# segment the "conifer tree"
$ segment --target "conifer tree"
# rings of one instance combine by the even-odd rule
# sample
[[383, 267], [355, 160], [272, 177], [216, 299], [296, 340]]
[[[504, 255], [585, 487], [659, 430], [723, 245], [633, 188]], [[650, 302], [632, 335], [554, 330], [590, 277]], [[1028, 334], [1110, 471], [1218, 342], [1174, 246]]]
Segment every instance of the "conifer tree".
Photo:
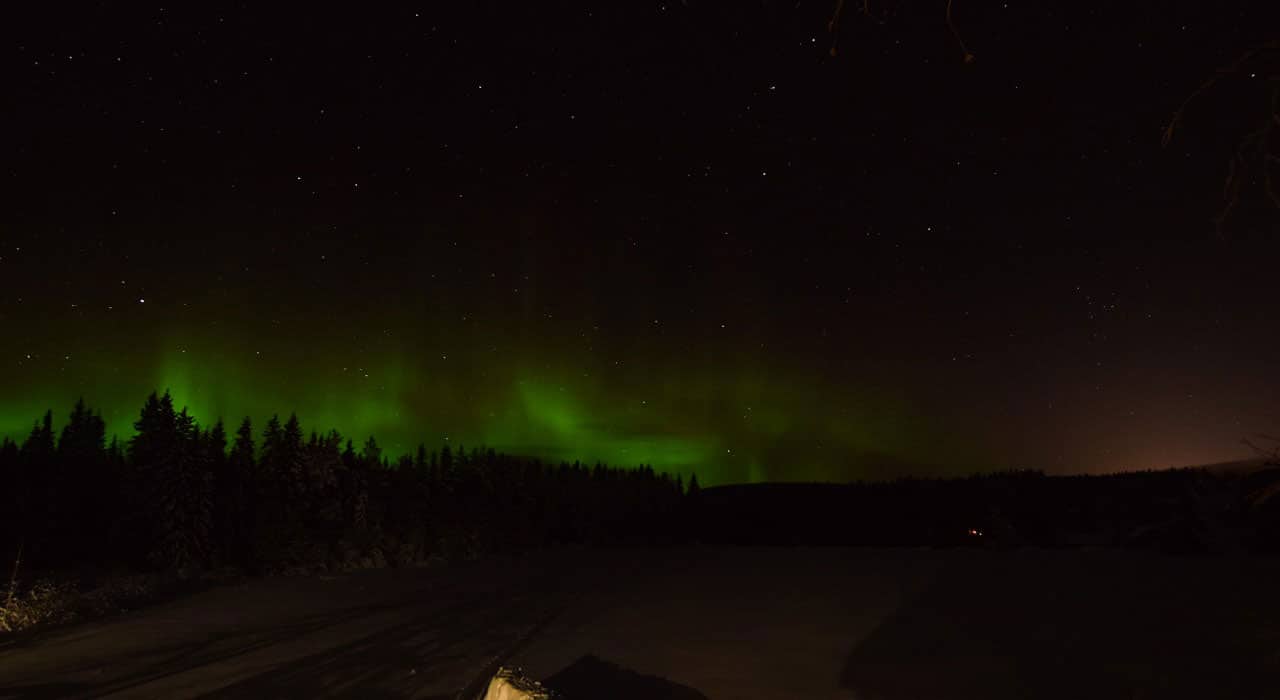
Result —
[[154, 507], [157, 511], [158, 536], [150, 555], [151, 562], [160, 567], [183, 570], [203, 566], [208, 562], [211, 551], [213, 532], [212, 474], [207, 436], [201, 433], [193, 417], [184, 408], [173, 417], [171, 434], [165, 437], [171, 442], [171, 451], [159, 462], [151, 467], [156, 486]]
[[107, 462], [111, 465], [113, 472], [118, 474], [119, 468], [123, 463], [125, 457], [123, 449], [120, 445], [118, 435], [113, 435], [111, 441], [107, 447], [106, 454]]
[[696, 473], [692, 473], [688, 485], [687, 496], [692, 499], [697, 497], [700, 495], [701, 489], [697, 478]]
[[335, 430], [323, 436], [313, 434], [303, 456], [306, 491], [305, 516], [313, 527], [331, 528], [339, 521], [341, 512], [340, 475], [345, 469], [341, 452], [342, 438]]
[[250, 552], [249, 540], [252, 535], [255, 516], [254, 503], [254, 492], [256, 484], [255, 448], [251, 418], [245, 417], [238, 428], [219, 481], [219, 542], [225, 556], [234, 561], [246, 563]]
[[291, 414], [283, 429], [281, 440], [281, 453], [275, 467], [285, 488], [285, 497], [289, 503], [305, 498], [307, 487], [303, 454], [304, 450], [303, 433], [297, 415]]
[[25, 491], [25, 480], [21, 472], [18, 445], [6, 436], [0, 442], [0, 534], [0, 553], [3, 553], [5, 562], [11, 560], [9, 555], [16, 553], [18, 548], [26, 545], [22, 540], [25, 528], [23, 521], [28, 496]]
[[204, 447], [214, 469], [219, 470], [224, 464], [227, 457], [227, 436], [223, 422], [220, 417], [211, 429], [207, 430]]
[[282, 450], [282, 431], [278, 415], [272, 415], [265, 426], [262, 439], [262, 445], [259, 463], [260, 469], [264, 475], [270, 474], [274, 469]]
[[263, 432], [260, 456], [257, 465], [257, 477], [255, 481], [257, 500], [256, 514], [260, 521], [278, 520], [281, 516], [286, 496], [284, 489], [285, 485], [281, 478], [282, 464], [286, 458], [282, 428], [277, 414], [268, 419]]
[[57, 510], [55, 502], [57, 495], [54, 474], [57, 464], [51, 411], [47, 411], [40, 421], [36, 422], [32, 430], [21, 446], [19, 452], [19, 483], [15, 486], [22, 495], [19, 504], [20, 513], [18, 517], [20, 532], [19, 539], [26, 542], [27, 557], [34, 561], [51, 560], [56, 557], [55, 546], [51, 541], [50, 523]]
[[57, 446], [59, 458], [77, 461], [95, 461], [101, 459], [105, 450], [105, 424], [100, 415], [87, 408], [82, 397], [75, 405], [67, 423], [63, 429]]
[[361, 458], [367, 468], [377, 468], [381, 466], [382, 456], [382, 451], [374, 437], [370, 436], [365, 443], [361, 453]]
[[22, 447], [23, 454], [28, 458], [34, 458], [49, 459], [53, 457], [55, 446], [52, 425], [52, 411], [50, 410], [44, 414], [43, 418], [34, 425], [32, 431]]
[[[87, 407], [81, 398], [75, 405], [59, 438], [56, 457], [47, 475], [49, 509], [44, 515], [50, 536], [50, 543], [58, 557], [68, 561], [79, 561], [90, 555], [98, 556], [105, 544], [104, 537], [110, 529], [112, 491], [116, 484], [106, 462], [105, 437], [105, 424], [101, 416]], [[85, 528], [83, 523], [94, 523], [93, 527]]]

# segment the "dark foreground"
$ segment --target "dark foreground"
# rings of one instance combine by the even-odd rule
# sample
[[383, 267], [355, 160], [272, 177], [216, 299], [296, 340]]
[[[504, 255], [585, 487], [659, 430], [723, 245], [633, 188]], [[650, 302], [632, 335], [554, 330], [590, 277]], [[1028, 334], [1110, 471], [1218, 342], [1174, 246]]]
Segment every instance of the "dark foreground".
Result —
[[1280, 687], [1280, 566], [1275, 560], [1175, 557], [1105, 551], [1041, 551], [686, 548], [667, 550], [562, 551], [540, 558], [495, 560], [448, 569], [383, 570], [326, 578], [270, 579], [206, 592], [111, 620], [0, 641], [0, 697], [271, 697], [452, 698], [499, 661], [517, 665], [573, 698], [1082, 698], [1273, 698]]

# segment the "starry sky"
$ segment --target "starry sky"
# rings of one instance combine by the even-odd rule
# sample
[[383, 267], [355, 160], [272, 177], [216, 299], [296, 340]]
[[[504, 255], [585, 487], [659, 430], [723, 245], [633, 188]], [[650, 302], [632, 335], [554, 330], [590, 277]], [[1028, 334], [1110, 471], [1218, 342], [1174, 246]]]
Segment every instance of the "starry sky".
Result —
[[953, 23], [976, 60], [967, 64], [937, 2], [871, 2], [871, 17], [850, 3], [832, 34], [833, 2], [673, 2], [429, 3], [286, 10], [242, 2], [122, 8], [107, 2], [20, 12], [7, 24], [0, 271], [0, 433], [21, 437], [46, 407], [64, 415], [81, 395], [125, 438], [147, 393], [167, 388], [202, 421], [296, 411], [306, 427], [375, 436], [392, 452], [442, 444], [487, 445], [513, 453], [697, 472], [704, 482], [878, 478], [1012, 468], [1091, 473], [1215, 462], [1249, 455], [1240, 438], [1278, 430], [1280, 215], [1249, 187], [1221, 232], [1215, 229], [1229, 156], [1265, 115], [1273, 57], [1231, 75], [1189, 106], [1172, 144], [1161, 148], [1161, 127], [1199, 83], [1279, 26], [1266, 2], [954, 2]]

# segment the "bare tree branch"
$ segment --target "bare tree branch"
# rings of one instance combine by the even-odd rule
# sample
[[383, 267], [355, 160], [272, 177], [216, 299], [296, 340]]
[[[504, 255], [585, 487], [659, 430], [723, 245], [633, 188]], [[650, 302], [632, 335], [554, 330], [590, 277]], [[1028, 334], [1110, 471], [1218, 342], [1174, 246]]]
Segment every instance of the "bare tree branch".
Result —
[[1230, 64], [1217, 70], [1188, 95], [1174, 112], [1168, 124], [1164, 130], [1162, 138], [1162, 145], [1167, 146], [1172, 139], [1175, 131], [1179, 125], [1188, 106], [1206, 92], [1212, 88], [1225, 76], [1239, 73], [1244, 66], [1264, 51], [1280, 49], [1280, 38], [1246, 50]]
[[1254, 450], [1257, 454], [1267, 460], [1269, 464], [1280, 465], [1280, 440], [1264, 435], [1257, 436], [1277, 443], [1277, 445], [1269, 448], [1260, 446], [1247, 438], [1242, 439], [1243, 444]]
[[[1246, 182], [1260, 175], [1263, 194], [1280, 210], [1280, 196], [1273, 171], [1280, 160], [1275, 153], [1275, 130], [1280, 127], [1280, 75], [1272, 75], [1269, 79], [1272, 85], [1267, 113], [1260, 126], [1240, 139], [1235, 152], [1228, 162], [1228, 170], [1223, 187], [1224, 206], [1212, 220], [1219, 236], [1223, 235], [1225, 224], [1235, 210]], [[1163, 130], [1161, 139], [1162, 147], [1168, 146], [1179, 128], [1188, 107], [1218, 85], [1225, 77], [1239, 74], [1263, 56], [1280, 49], [1280, 39], [1275, 39], [1245, 51], [1229, 64], [1215, 71], [1182, 101]], [[1250, 166], [1256, 159], [1256, 166]]]
[[952, 17], [952, 8], [953, 0], [947, 0], [945, 15], [946, 22], [949, 29], [959, 45], [963, 55], [963, 59], [966, 64], [974, 62], [976, 58], [968, 49], [959, 32], [953, 22]]
[[[836, 0], [836, 3], [833, 14], [828, 24], [828, 30], [832, 37], [832, 42], [829, 51], [830, 56], [835, 57], [838, 52], [838, 31], [843, 10], [844, 4], [844, 0]], [[864, 0], [864, 12], [866, 9], [868, 0]]]

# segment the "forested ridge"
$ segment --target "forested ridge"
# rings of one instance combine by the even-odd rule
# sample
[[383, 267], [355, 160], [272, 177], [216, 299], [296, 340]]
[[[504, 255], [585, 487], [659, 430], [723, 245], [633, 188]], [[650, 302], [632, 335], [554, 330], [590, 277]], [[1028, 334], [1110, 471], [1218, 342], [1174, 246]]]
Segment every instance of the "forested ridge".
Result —
[[152, 393], [141, 410], [132, 439], [108, 439], [103, 417], [80, 400], [59, 433], [50, 410], [20, 444], [6, 438], [0, 446], [0, 474], [5, 485], [0, 507], [5, 549], [40, 568], [124, 565], [141, 569], [192, 569], [230, 565], [256, 572], [299, 567], [361, 567], [469, 557], [559, 543], [654, 542], [672, 537], [673, 515], [685, 490], [682, 480], [643, 465], [628, 470], [602, 464], [550, 463], [480, 448], [419, 446], [414, 454], [391, 458], [371, 436], [358, 446], [335, 431], [307, 433], [296, 415], [271, 417], [259, 431], [247, 417], [231, 431], [220, 421], [204, 427], [184, 409], [176, 409], [171, 395]]
[[38, 571], [125, 568], [138, 571], [197, 571], [226, 566], [257, 573], [405, 566], [566, 544], [691, 544], [907, 546], [1122, 546], [1186, 553], [1280, 550], [1280, 470], [1261, 464], [1246, 470], [1185, 469], [1101, 475], [1051, 476], [1028, 470], [955, 477], [832, 484], [749, 484], [707, 488], [646, 465], [624, 468], [602, 464], [556, 463], [479, 448], [419, 446], [411, 455], [389, 457], [371, 436], [358, 445], [335, 431], [306, 431], [297, 416], [272, 417], [258, 430], [247, 417], [230, 432], [221, 421], [203, 427], [167, 393], [150, 395], [141, 410], [129, 440], [108, 439], [102, 415], [78, 401], [61, 430], [55, 431], [53, 412], [47, 412], [22, 442], [0, 442], [0, 553]]

